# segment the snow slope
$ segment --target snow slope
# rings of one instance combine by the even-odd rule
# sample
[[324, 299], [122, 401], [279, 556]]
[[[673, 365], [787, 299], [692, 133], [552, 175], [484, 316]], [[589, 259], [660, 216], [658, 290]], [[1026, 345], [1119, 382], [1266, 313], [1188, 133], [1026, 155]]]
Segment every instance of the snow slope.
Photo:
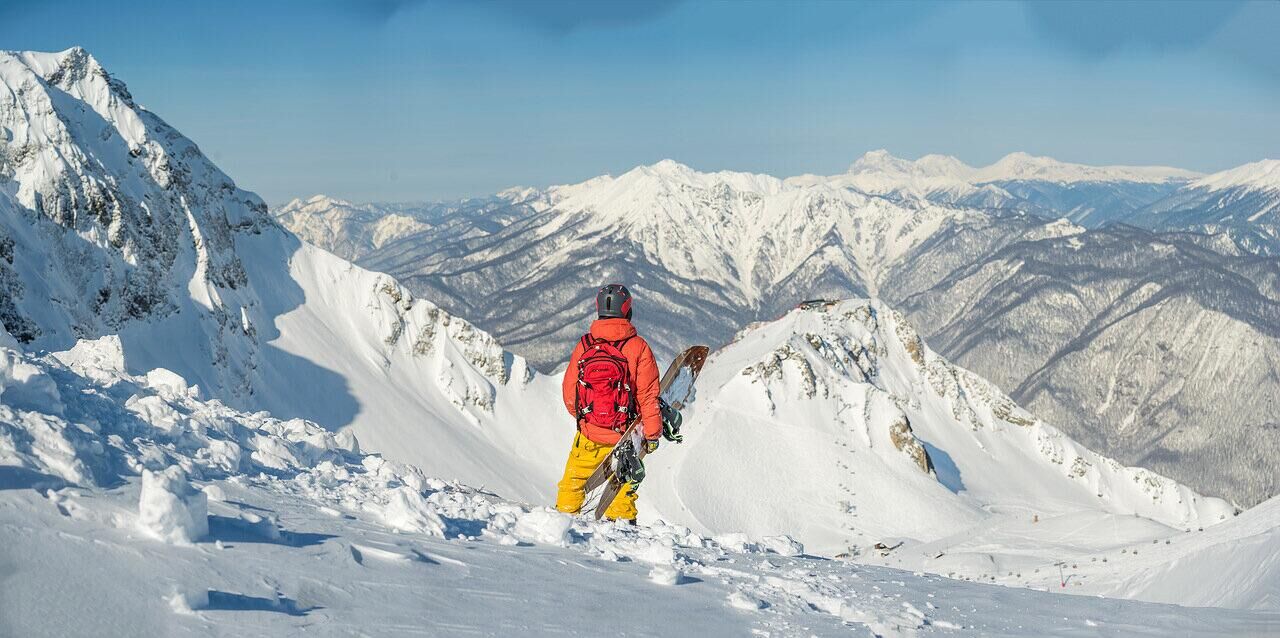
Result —
[[353, 436], [335, 436], [314, 423], [241, 412], [201, 398], [180, 376], [159, 368], [138, 376], [127, 372], [118, 338], [82, 341], [69, 351], [35, 357], [14, 349], [16, 341], [0, 329], [0, 559], [0, 633], [29, 636], [122, 635], [391, 635], [618, 633], [630, 635], [919, 635], [1236, 635], [1265, 633], [1280, 623], [1275, 607], [1257, 611], [1210, 609], [1077, 597], [973, 583], [928, 574], [814, 558], [788, 537], [704, 536], [680, 526], [660, 523], [636, 528], [590, 523], [425, 475], [418, 468], [363, 454]]
[[[1104, 460], [1019, 411], [992, 386], [933, 357], [896, 316], [883, 307], [850, 324], [788, 318], [749, 334], [716, 359], [692, 414], [690, 444], [656, 457], [655, 479], [643, 491], [642, 506], [720, 537], [711, 541], [674, 526], [608, 531], [501, 500], [495, 495], [547, 503], [569, 438], [555, 378], [540, 375], [481, 330], [412, 295], [388, 276], [361, 269], [278, 228], [259, 198], [238, 189], [188, 141], [139, 105], [82, 49], [53, 54], [1, 54], [0, 267], [3, 371], [0, 375], [0, 492], [5, 493], [6, 565], [38, 585], [21, 596], [62, 588], [61, 570], [38, 570], [34, 557], [59, 556], [69, 565], [100, 564], [80, 599], [126, 580], [92, 616], [122, 627], [137, 621], [158, 634], [165, 623], [218, 623], [226, 610], [276, 614], [279, 628], [359, 599], [392, 617], [410, 607], [399, 585], [415, 582], [414, 575], [391, 576], [391, 588], [331, 588], [306, 565], [349, 558], [353, 578], [369, 562], [429, 563], [387, 530], [428, 538], [490, 535], [496, 545], [527, 540], [585, 546], [599, 558], [658, 559], [651, 579], [681, 583], [674, 569], [719, 586], [710, 596], [734, 606], [810, 615], [821, 631], [845, 622], [918, 631], [951, 622], [1004, 633], [1039, 616], [984, 614], [969, 622], [960, 608], [930, 618], [924, 589], [940, 581], [917, 576], [910, 609], [893, 598], [858, 606], [898, 572], [873, 571], [870, 585], [847, 584], [843, 566], [750, 556], [747, 575], [720, 565], [728, 548], [798, 551], [781, 533], [796, 533], [819, 551], [899, 537], [911, 547], [997, 532], [1032, 504], [1055, 516], [1099, 522], [1133, 518], [1123, 540], [1182, 524], [1215, 524], [1230, 508], [1157, 476]], [[745, 173], [700, 174], [666, 161], [626, 175], [546, 193], [522, 191], [438, 215], [431, 227], [441, 242], [493, 263], [522, 292], [572, 290], [576, 284], [514, 260], [496, 238], [525, 237], [564, 264], [591, 264], [591, 254], [567, 246], [581, 237], [616, 235], [628, 254], [679, 276], [650, 279], [651, 289], [716, 300], [701, 311], [714, 318], [738, 296], [762, 310], [787, 305], [769, 292], [880, 281], [896, 258], [959, 226], [990, 228], [991, 216], [915, 200], [897, 201], [831, 185], [802, 186]], [[724, 424], [739, 424], [781, 452], [768, 485], [741, 465], [727, 469], [711, 441], [742, 445]], [[553, 552], [542, 557], [484, 562], [490, 572], [535, 574], [567, 560]], [[6, 622], [41, 623], [52, 615], [6, 591]], [[584, 329], [586, 315], [569, 294], [558, 296], [566, 334]], [[1023, 222], [1010, 236], [1078, 234], [1070, 225]], [[809, 466], [839, 482], [810, 491], [786, 471]], [[453, 486], [398, 463], [407, 460], [481, 488]], [[269, 564], [208, 556], [232, 545]], [[839, 459], [826, 439], [865, 434]], [[98, 546], [76, 539], [111, 537], [110, 558], [94, 564]], [[328, 544], [324, 534], [375, 537], [368, 544]], [[474, 298], [476, 280], [459, 270], [450, 282]], [[397, 461], [360, 456], [355, 436]], [[799, 429], [764, 427], [786, 422], [778, 413], [808, 416]], [[1175, 611], [1152, 613], [1178, 626], [1201, 627]], [[763, 614], [766, 627], [791, 630], [790, 617]], [[713, 482], [705, 469], [718, 463], [736, 482]], [[883, 475], [865, 477], [852, 462], [855, 453]], [[668, 337], [682, 331], [699, 316], [675, 316]], [[181, 564], [181, 576], [153, 578], [162, 565]], [[300, 527], [281, 529], [270, 513], [295, 517]], [[717, 277], [736, 277], [737, 288], [724, 293]], [[969, 601], [986, 596], [962, 588], [955, 595]], [[1240, 587], [1238, 601], [1265, 600]], [[511, 592], [489, 579], [488, 593]], [[1010, 486], [1004, 471], [1028, 479]], [[51, 525], [67, 535], [36, 534]], [[711, 238], [731, 257], [707, 248]], [[773, 488], [767, 509], [757, 500]], [[784, 566], [784, 576], [758, 577]]]
[[[300, 242], [277, 226], [258, 197], [239, 189], [185, 138], [136, 103], [125, 87], [81, 49], [54, 54], [0, 54], [0, 126], [5, 127], [0, 182], [0, 321], [30, 349], [67, 349], [79, 338], [118, 334], [131, 371], [171, 368], [205, 393], [238, 408], [312, 420], [334, 431], [350, 429], [377, 449], [516, 498], [548, 499], [568, 432], [554, 400], [554, 380], [535, 376], [522, 358], [508, 353], [491, 337], [388, 279]], [[385, 244], [380, 252], [393, 272], [410, 263], [407, 283], [478, 319], [544, 362], [559, 361], [588, 321], [590, 290], [602, 280], [620, 278], [635, 284], [640, 326], [666, 355], [694, 340], [719, 343], [750, 320], [773, 316], [808, 294], [875, 294], [901, 261], [957, 228], [975, 229], [986, 246], [1074, 231], [1014, 214], [1007, 217], [915, 199], [895, 200], [828, 183], [802, 184], [744, 173], [702, 174], [670, 161], [546, 192], [515, 189], [489, 199], [409, 215], [431, 230]], [[911, 283], [896, 277], [889, 294], [921, 290], [947, 273], [940, 267]], [[943, 157], [919, 162], [921, 173], [945, 176], [963, 170]], [[928, 263], [946, 265], [973, 248], [961, 244]]]
[[138, 374], [157, 367], [173, 370], [209, 397], [248, 411], [266, 410], [282, 418], [305, 417], [333, 431], [350, 429], [372, 445], [454, 477], [527, 499], [547, 498], [553, 472], [533, 460], [560, 449], [569, 434], [525, 395], [546, 395], [522, 358], [507, 353], [488, 335], [410, 293], [389, 277], [364, 270], [300, 240], [274, 223], [258, 196], [239, 189], [188, 140], [133, 101], [126, 88], [80, 48], [57, 53], [0, 53], [0, 125], [4, 131], [0, 164], [0, 320], [27, 349], [56, 351], [70, 348], [79, 339], [118, 334], [128, 369]]
[[653, 504], [658, 515], [708, 531], [740, 530], [757, 535], [789, 533], [823, 554], [861, 553], [875, 543], [897, 539], [914, 546], [978, 529], [991, 518], [1011, 512], [1136, 515], [1175, 529], [1216, 524], [1231, 517], [1234, 509], [1222, 500], [1200, 496], [1182, 485], [1143, 469], [1126, 467], [1091, 452], [1020, 408], [992, 384], [945, 361], [929, 349], [902, 316], [881, 303], [854, 300], [793, 311], [780, 320], [749, 329], [707, 362], [689, 418], [687, 443], [674, 453], [655, 457], [654, 481], [646, 484], [640, 503]]
[[[1144, 551], [1141, 560], [1132, 547], [1127, 557], [1122, 554], [1111, 572], [1098, 575], [1120, 581], [1116, 584], [1097, 588], [1106, 595], [1195, 606], [1252, 609], [1275, 609], [1280, 607], [1280, 498], [1274, 498], [1241, 514], [1237, 518], [1216, 527], [1185, 531], [1172, 552]], [[1098, 563], [1090, 566], [1096, 570]]]
[[[1280, 261], [1246, 255], [1232, 256], [1202, 246], [1197, 235], [1157, 234], [1129, 227], [1113, 228], [1020, 241], [988, 249], [961, 233], [941, 236], [928, 255], [911, 256], [885, 287], [898, 293], [893, 305], [909, 315], [934, 348], [1004, 389], [1021, 404], [1087, 446], [1122, 462], [1150, 468], [1209, 494], [1227, 497], [1248, 508], [1280, 492], [1280, 478], [1272, 461], [1280, 451], [1276, 412], [1280, 407]], [[944, 254], [960, 256], [942, 277], [930, 257]]]
[[1188, 183], [1165, 199], [1153, 203], [1139, 212], [1131, 223], [1159, 229], [1190, 230], [1224, 235], [1243, 251], [1255, 254], [1273, 256], [1280, 255], [1280, 160], [1266, 159], [1203, 177]]
[[1235, 168], [1204, 176], [1187, 184], [1188, 188], [1220, 191], [1238, 187], [1246, 187], [1259, 190], [1280, 190], [1280, 160], [1265, 159], [1260, 161], [1243, 165]]
[[[908, 162], [878, 150], [859, 159], [844, 176], [785, 178], [731, 172], [701, 173], [671, 160], [570, 186], [507, 192], [498, 222], [459, 212], [444, 228], [406, 236], [362, 257], [364, 265], [393, 274], [410, 289], [464, 315], [546, 371], [562, 362], [572, 341], [586, 329], [593, 289], [602, 281], [624, 280], [638, 292], [637, 323], [664, 358], [695, 341], [718, 345], [751, 321], [774, 318], [803, 299], [815, 297], [881, 296], [908, 314], [940, 352], [992, 381], [1040, 415], [1100, 453], [1177, 478], [1196, 489], [1250, 506], [1276, 494], [1274, 409], [1280, 343], [1274, 339], [1277, 263], [1249, 258], [1224, 235], [1146, 233], [1121, 227], [1085, 228], [1105, 222], [1085, 207], [1136, 223], [1129, 213], [1177, 190], [1194, 175], [1174, 170], [1084, 167], [1016, 154], [989, 169], [975, 169], [941, 155]], [[1083, 222], [1044, 221], [1026, 212], [1068, 215]]]

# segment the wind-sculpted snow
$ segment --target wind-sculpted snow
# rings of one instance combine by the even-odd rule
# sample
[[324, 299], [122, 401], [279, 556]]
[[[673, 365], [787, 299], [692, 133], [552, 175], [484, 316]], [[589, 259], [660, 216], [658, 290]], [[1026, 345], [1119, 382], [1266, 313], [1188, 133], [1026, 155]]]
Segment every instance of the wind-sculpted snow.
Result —
[[[1156, 633], [1189, 631], [1200, 635], [1256, 632], [1277, 620], [1275, 613], [1196, 609], [1049, 594], [817, 558], [787, 535], [707, 534], [664, 522], [635, 527], [574, 518], [540, 507], [503, 500], [486, 491], [431, 477], [415, 467], [363, 453], [353, 436], [334, 434], [311, 422], [236, 411], [216, 401], [205, 401], [180, 376], [160, 368], [139, 376], [127, 372], [118, 338], [81, 341], [70, 351], [38, 356], [20, 353], [6, 332], [0, 330], [0, 354], [7, 361], [0, 400], [0, 552], [8, 576], [0, 585], [0, 631], [17, 635], [157, 635], [181, 631], [223, 635], [290, 635], [295, 633], [399, 635], [406, 631], [550, 634], [583, 625], [656, 635], [846, 635], [851, 629], [906, 636], [938, 632], [969, 635], [1016, 634], [1033, 625], [1042, 635], [1071, 635], [1113, 627], [1121, 632], [1140, 616]], [[884, 375], [866, 352], [845, 361], [847, 341], [824, 348], [823, 361]], [[43, 401], [16, 406], [7, 393], [17, 380], [43, 387]], [[1257, 601], [1262, 584], [1245, 579], [1229, 582], [1241, 602]], [[618, 597], [619, 587], [636, 595]]]
[[1280, 405], [1280, 286], [1280, 268], [1275, 260], [1228, 256], [1202, 248], [1189, 237], [1152, 234], [1134, 229], [1113, 229], [1020, 242], [982, 253], [970, 251], [973, 244], [956, 235], [953, 248], [935, 247], [934, 253], [969, 254], [944, 278], [917, 264], [891, 276], [895, 290], [909, 294], [900, 303], [940, 350], [1003, 388], [1039, 416], [1054, 423], [1086, 445], [1126, 463], [1145, 466], [1208, 493], [1227, 497], [1249, 507], [1280, 491], [1272, 461], [1280, 451], [1280, 433], [1275, 426]]

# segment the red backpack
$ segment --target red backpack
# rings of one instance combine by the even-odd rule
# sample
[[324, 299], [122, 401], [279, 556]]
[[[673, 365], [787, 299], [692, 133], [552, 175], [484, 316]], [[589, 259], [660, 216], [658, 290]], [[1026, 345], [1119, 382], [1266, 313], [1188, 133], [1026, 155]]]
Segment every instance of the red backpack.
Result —
[[635, 412], [635, 396], [628, 362], [621, 350], [630, 337], [617, 342], [596, 339], [587, 334], [582, 338], [583, 352], [579, 360], [575, 405], [579, 422], [585, 421], [594, 425], [619, 432], [623, 431]]

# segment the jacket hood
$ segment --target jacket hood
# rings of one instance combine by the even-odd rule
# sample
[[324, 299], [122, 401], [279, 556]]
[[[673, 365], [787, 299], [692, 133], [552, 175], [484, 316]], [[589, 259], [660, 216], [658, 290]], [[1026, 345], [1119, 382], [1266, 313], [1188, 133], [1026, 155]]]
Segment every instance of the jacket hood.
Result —
[[616, 341], [634, 336], [638, 333], [630, 321], [624, 318], [603, 318], [595, 320], [591, 325], [590, 331], [591, 336], [598, 339], [602, 339], [610, 341]]

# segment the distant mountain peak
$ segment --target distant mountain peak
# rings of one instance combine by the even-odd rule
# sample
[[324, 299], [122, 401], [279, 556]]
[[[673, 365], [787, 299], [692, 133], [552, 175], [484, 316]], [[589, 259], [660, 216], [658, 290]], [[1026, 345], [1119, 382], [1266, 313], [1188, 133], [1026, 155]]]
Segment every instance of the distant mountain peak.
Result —
[[666, 158], [651, 165], [647, 168], [656, 172], [685, 172], [693, 170], [688, 166], [669, 158]]
[[903, 173], [910, 172], [913, 162], [895, 156], [885, 149], [878, 149], [865, 153], [851, 164], [847, 172], [853, 174], [863, 174], [877, 172]]
[[952, 156], [937, 154], [928, 154], [913, 161], [896, 157], [883, 148], [865, 153], [849, 167], [847, 174], [857, 176], [876, 176], [905, 179], [945, 179], [977, 185], [1005, 181], [1047, 181], [1065, 183], [1094, 181], [1113, 182], [1127, 181], [1138, 182], [1162, 182], [1193, 179], [1199, 174], [1175, 168], [1152, 166], [1093, 166], [1063, 162], [1048, 156], [1038, 156], [1022, 151], [1011, 152], [987, 167], [975, 168]]
[[1259, 161], [1243, 165], [1223, 171], [1205, 176], [1192, 182], [1188, 186], [1192, 188], [1206, 188], [1210, 190], [1220, 190], [1237, 187], [1272, 190], [1280, 189], [1280, 160], [1274, 159], [1264, 159]]
[[318, 194], [313, 196], [306, 201], [307, 204], [319, 204], [339, 206], [355, 206], [352, 202], [344, 199], [333, 197], [323, 194]]
[[914, 161], [896, 157], [883, 148], [866, 153], [852, 164], [846, 172], [851, 175], [879, 175], [903, 178], [939, 178], [966, 181], [974, 169], [955, 157], [938, 154], [928, 154]]
[[979, 183], [1001, 181], [1026, 180], [1048, 181], [1062, 183], [1101, 181], [1164, 182], [1178, 180], [1186, 180], [1196, 177], [1197, 173], [1181, 169], [1161, 166], [1095, 166], [1065, 162], [1046, 156], [1038, 156], [1019, 151], [1010, 153], [994, 163], [975, 172], [973, 179]]
[[684, 164], [668, 158], [648, 165], [639, 165], [624, 173], [619, 177], [636, 176], [685, 179], [706, 174], [695, 170]]

